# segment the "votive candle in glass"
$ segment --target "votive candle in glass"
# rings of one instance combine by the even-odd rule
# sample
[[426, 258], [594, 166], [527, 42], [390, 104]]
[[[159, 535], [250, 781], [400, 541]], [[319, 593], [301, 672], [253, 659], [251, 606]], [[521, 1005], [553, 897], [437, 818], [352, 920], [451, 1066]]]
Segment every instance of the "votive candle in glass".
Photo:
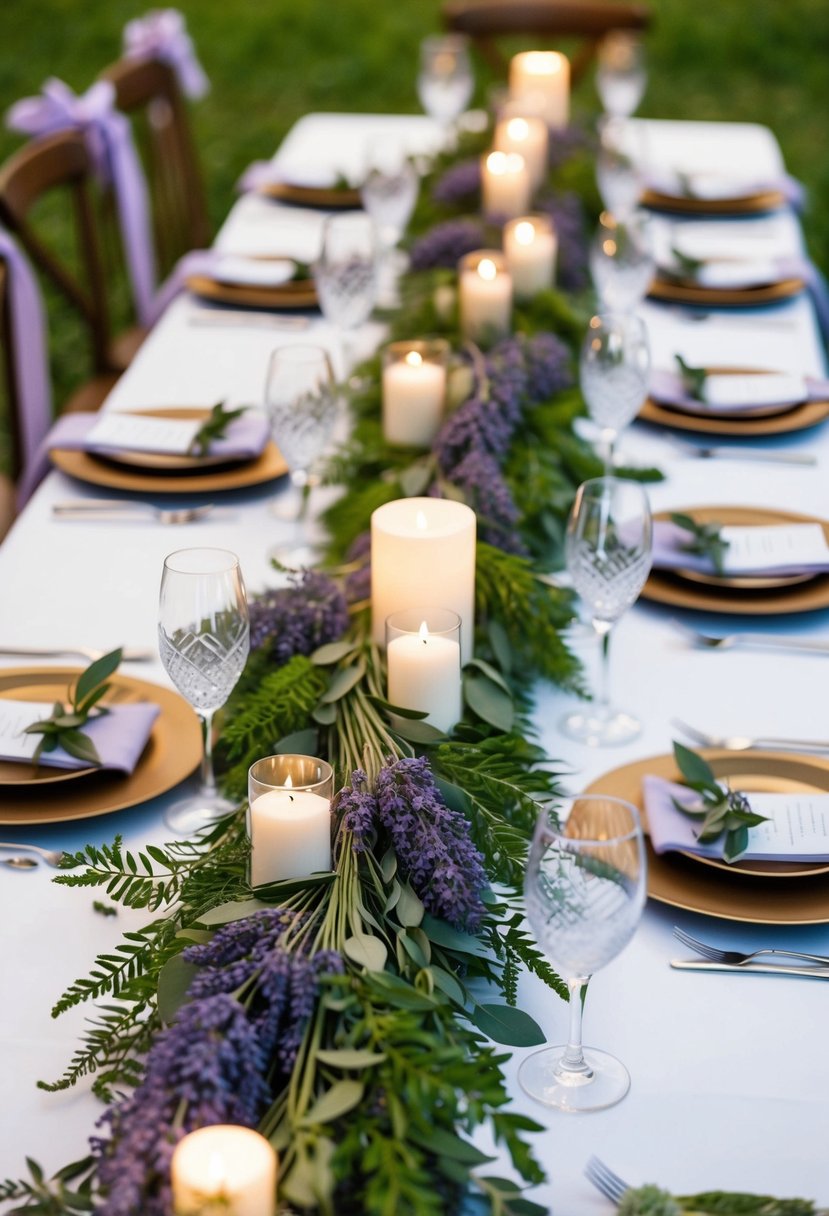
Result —
[[382, 396], [383, 434], [390, 445], [429, 448], [442, 423], [445, 403], [449, 346], [443, 339], [392, 342], [383, 349]]
[[217, 1124], [200, 1128], [185, 1136], [174, 1149], [171, 1162], [172, 1205], [175, 1216], [203, 1216], [220, 1211], [226, 1216], [276, 1216], [277, 1156], [270, 1143], [256, 1131], [242, 1126]]
[[425, 721], [445, 733], [459, 721], [462, 715], [461, 650], [460, 645], [461, 621], [457, 613], [449, 609], [423, 607], [407, 609], [393, 613], [386, 619], [386, 643], [388, 676], [387, 699], [394, 706], [426, 713]]
[[482, 210], [486, 216], [496, 218], [511, 218], [528, 211], [531, 199], [532, 189], [529, 171], [523, 156], [518, 153], [495, 150], [484, 156], [481, 163]]
[[565, 128], [569, 121], [570, 65], [566, 56], [557, 51], [527, 51], [516, 55], [510, 60], [509, 81], [509, 92], [512, 101], [527, 105], [531, 112], [541, 114], [551, 128]]
[[496, 124], [493, 143], [495, 150], [507, 153], [516, 153], [522, 156], [526, 164], [530, 180], [531, 191], [536, 191], [543, 181], [548, 170], [549, 144], [549, 130], [544, 119], [537, 115], [511, 115], [507, 112]]
[[282, 754], [259, 759], [250, 767], [248, 781], [249, 811], [248, 823], [251, 845], [250, 880], [254, 887], [287, 879], [302, 878], [331, 869], [331, 800], [333, 796], [333, 769], [324, 760], [298, 754]]
[[472, 656], [474, 627], [476, 532], [476, 515], [467, 505], [453, 500], [423, 497], [398, 499], [375, 509], [371, 519], [371, 589], [373, 638], [376, 644], [384, 646], [386, 620], [392, 613], [415, 606], [450, 608], [461, 620], [461, 662], [466, 663]]
[[527, 300], [553, 285], [555, 272], [557, 240], [552, 220], [547, 215], [529, 215], [510, 221], [504, 228], [503, 237], [506, 260], [512, 280], [514, 296], [520, 300]]
[[504, 254], [496, 250], [479, 250], [468, 253], [458, 265], [460, 326], [463, 337], [481, 345], [488, 345], [510, 334], [512, 322], [512, 282]]

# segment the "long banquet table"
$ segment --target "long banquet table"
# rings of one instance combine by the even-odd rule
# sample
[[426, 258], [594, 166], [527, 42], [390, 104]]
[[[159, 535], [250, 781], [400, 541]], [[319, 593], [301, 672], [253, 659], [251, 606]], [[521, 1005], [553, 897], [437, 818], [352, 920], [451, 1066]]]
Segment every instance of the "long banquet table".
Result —
[[[829, 953], [829, 924], [778, 927], [728, 923], [650, 901], [633, 942], [589, 985], [585, 1039], [617, 1054], [631, 1070], [632, 1089], [620, 1106], [581, 1118], [544, 1110], [523, 1095], [514, 1077], [524, 1052], [516, 1051], [508, 1069], [515, 1107], [546, 1125], [535, 1146], [550, 1180], [535, 1196], [561, 1216], [607, 1212], [612, 1208], [582, 1176], [587, 1158], [595, 1152], [633, 1183], [654, 1180], [678, 1193], [716, 1187], [806, 1196], [829, 1206], [826, 1130], [829, 1125], [829, 1053], [826, 1046], [827, 986], [816, 980], [672, 971], [668, 960], [683, 952], [671, 938], [673, 924], [715, 942], [790, 946]], [[284, 481], [222, 495], [211, 518], [192, 525], [55, 521], [51, 508], [65, 498], [112, 496], [52, 471], [0, 548], [0, 645], [155, 646], [158, 585], [164, 555], [181, 546], [208, 544], [236, 550], [250, 591], [275, 582], [265, 554], [285, 527], [270, 508], [287, 491]], [[53, 885], [48, 867], [31, 873], [0, 868], [0, 928], [3, 1002], [0, 1011], [0, 1072], [3, 1089], [0, 1177], [19, 1177], [29, 1154], [50, 1171], [83, 1154], [99, 1108], [84, 1083], [66, 1093], [47, 1095], [34, 1084], [61, 1074], [90, 1010], [76, 1009], [53, 1022], [49, 1007], [67, 985], [87, 972], [96, 953], [113, 948], [125, 929], [144, 923], [145, 914], [98, 915], [92, 908], [94, 892]], [[560, 690], [539, 687], [535, 722], [542, 745], [560, 762], [570, 788], [583, 787], [612, 767], [670, 750], [673, 716], [713, 731], [828, 737], [824, 673], [829, 657], [747, 649], [711, 653], [693, 649], [676, 626], [675, 612], [640, 601], [622, 622], [613, 646], [613, 686], [618, 700], [644, 720], [642, 736], [623, 748], [597, 750], [564, 741], [556, 726], [571, 702]], [[261, 401], [266, 361], [274, 345], [301, 340], [323, 343], [337, 353], [337, 335], [317, 316], [301, 334], [261, 324], [194, 325], [193, 301], [182, 295], [169, 308], [110, 398], [106, 408]], [[814, 453], [815, 467], [692, 458], [665, 433], [635, 423], [621, 444], [632, 460], [663, 467], [667, 478], [649, 489], [654, 511], [706, 504], [741, 504], [829, 515], [829, 432], [826, 427], [749, 443], [751, 449]], [[657, 363], [680, 349], [689, 361], [736, 364], [762, 361], [779, 368], [826, 374], [812, 304], [803, 296], [772, 308], [695, 320], [687, 309], [648, 303], [643, 306]], [[356, 164], [379, 129], [395, 132], [414, 152], [431, 146], [436, 132], [425, 118], [312, 114], [296, 126], [278, 154], [282, 162], [330, 163], [340, 172]], [[73, 849], [121, 835], [132, 849], [165, 838], [161, 814], [180, 789], [142, 806], [77, 822], [1, 828], [2, 839]], [[263, 253], [292, 241], [299, 257], [316, 241], [320, 216], [249, 196], [238, 201], [218, 240], [224, 250]], [[520, 1003], [537, 1018], [551, 1042], [566, 1036], [567, 1006], [529, 977], [521, 983]], [[765, 620], [766, 632], [829, 637], [829, 610]], [[733, 623], [752, 629], [758, 620], [682, 614], [686, 623], [723, 632]], [[573, 642], [592, 671], [596, 646], [586, 631], [575, 631]], [[168, 686], [160, 661], [124, 669]], [[672, 140], [699, 138], [698, 124], [677, 124]], [[382, 337], [380, 328], [370, 324], [359, 336], [367, 351]]]

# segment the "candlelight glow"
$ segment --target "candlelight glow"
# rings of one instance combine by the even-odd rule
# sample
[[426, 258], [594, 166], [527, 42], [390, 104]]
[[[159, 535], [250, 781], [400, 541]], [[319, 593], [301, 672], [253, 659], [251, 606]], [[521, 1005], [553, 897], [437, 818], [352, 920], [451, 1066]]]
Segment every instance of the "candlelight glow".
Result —
[[528, 139], [530, 128], [526, 120], [522, 118], [512, 118], [507, 125], [507, 131], [510, 138], [520, 142]]
[[416, 516], [416, 527], [420, 530], [426, 530], [428, 526], [428, 522], [424, 513], [420, 510], [418, 510]]
[[293, 788], [293, 782], [290, 773], [286, 775], [284, 783], [284, 788]]
[[548, 52], [526, 52], [524, 59], [524, 68], [528, 74], [543, 76], [549, 76], [561, 73], [563, 56], [559, 52], [552, 51]]
[[227, 1175], [225, 1163], [220, 1153], [214, 1152], [209, 1156], [206, 1172], [206, 1193], [213, 1197], [218, 1197], [224, 1188]]
[[506, 153], [501, 151], [496, 151], [489, 154], [486, 161], [487, 168], [492, 174], [501, 175], [508, 171], [508, 157]]
[[422, 355], [416, 351], [409, 351], [405, 357], [405, 362], [412, 367], [418, 367], [422, 365], [423, 361]]
[[527, 246], [532, 244], [535, 238], [535, 229], [533, 225], [530, 221], [522, 221], [516, 225], [515, 232], [515, 239], [519, 244]]
[[494, 262], [488, 258], [484, 258], [478, 265], [477, 272], [481, 279], [488, 281], [493, 281], [497, 275], [497, 268]]
[[425, 644], [429, 636], [429, 632], [426, 620], [423, 620], [419, 628], [419, 637], [421, 641]]

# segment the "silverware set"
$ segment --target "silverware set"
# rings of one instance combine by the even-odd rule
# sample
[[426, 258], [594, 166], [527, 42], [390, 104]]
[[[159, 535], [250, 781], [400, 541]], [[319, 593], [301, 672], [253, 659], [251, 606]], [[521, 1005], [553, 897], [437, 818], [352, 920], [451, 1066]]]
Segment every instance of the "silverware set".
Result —
[[[68, 855], [62, 851], [45, 849], [39, 846], [25, 844], [0, 842], [0, 850], [12, 850], [14, 854], [10, 857], [0, 857], [0, 864], [15, 869], [37, 869], [40, 860], [50, 867], [60, 868]], [[33, 853], [37, 856], [29, 856]]]
[[671, 719], [671, 725], [684, 734], [694, 743], [701, 746], [732, 751], [745, 751], [755, 749], [783, 750], [807, 754], [820, 754], [829, 753], [829, 741], [811, 740], [783, 737], [739, 735], [718, 735], [705, 732], [678, 719]]
[[726, 650], [738, 647], [764, 648], [825, 654], [829, 655], [829, 640], [806, 637], [786, 636], [758, 633], [735, 633], [717, 636], [706, 634], [689, 628], [679, 621], [673, 621], [675, 627], [682, 632], [691, 643], [701, 648]]
[[[675, 925], [673, 932], [676, 939], [699, 955], [700, 959], [671, 959], [670, 964], [673, 969], [684, 970], [739, 972], [769, 975], [774, 974], [823, 979], [829, 979], [829, 956], [776, 947], [765, 947], [749, 952], [724, 949], [702, 942]], [[791, 965], [770, 961], [761, 961], [769, 958], [792, 959], [809, 965]]]
[[195, 523], [207, 518], [215, 511], [213, 504], [191, 507], [167, 509], [158, 508], [148, 503], [116, 500], [91, 499], [87, 500], [76, 500], [54, 504], [52, 510], [54, 516], [62, 520], [128, 521], [144, 522], [153, 521], [165, 526]]

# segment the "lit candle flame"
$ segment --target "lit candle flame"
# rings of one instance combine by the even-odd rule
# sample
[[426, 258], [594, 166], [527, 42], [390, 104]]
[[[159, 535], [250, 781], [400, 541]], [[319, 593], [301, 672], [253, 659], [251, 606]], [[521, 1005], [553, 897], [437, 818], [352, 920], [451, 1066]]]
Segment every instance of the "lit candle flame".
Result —
[[562, 57], [560, 53], [553, 51], [548, 52], [528, 52], [524, 62], [525, 70], [529, 73], [535, 75], [551, 75], [558, 74], [562, 69]]
[[496, 175], [501, 175], [507, 172], [508, 166], [508, 159], [507, 154], [502, 151], [496, 151], [489, 154], [486, 161], [486, 165], [489, 172]]
[[293, 788], [293, 783], [292, 778], [290, 774], [288, 774], [285, 779], [284, 784], [284, 788]]
[[208, 1159], [205, 1178], [208, 1195], [216, 1197], [221, 1196], [226, 1180], [226, 1170], [224, 1161], [220, 1153], [212, 1152]]
[[409, 351], [405, 357], [405, 362], [412, 367], [418, 367], [422, 365], [423, 361], [422, 355], [416, 351]]
[[515, 228], [515, 238], [517, 242], [522, 245], [529, 246], [534, 242], [535, 236], [535, 229], [533, 225], [530, 221], [520, 221]]
[[429, 525], [424, 513], [420, 510], [418, 510], [416, 516], [416, 527], [420, 530], [426, 530]]
[[426, 645], [429, 635], [427, 623], [424, 619], [421, 623], [419, 630], [419, 639]]
[[478, 275], [485, 281], [493, 281], [497, 275], [497, 268], [494, 262], [488, 258], [483, 258], [477, 266]]
[[524, 118], [512, 118], [507, 125], [507, 131], [510, 138], [519, 142], [527, 139], [529, 134], [529, 125]]

